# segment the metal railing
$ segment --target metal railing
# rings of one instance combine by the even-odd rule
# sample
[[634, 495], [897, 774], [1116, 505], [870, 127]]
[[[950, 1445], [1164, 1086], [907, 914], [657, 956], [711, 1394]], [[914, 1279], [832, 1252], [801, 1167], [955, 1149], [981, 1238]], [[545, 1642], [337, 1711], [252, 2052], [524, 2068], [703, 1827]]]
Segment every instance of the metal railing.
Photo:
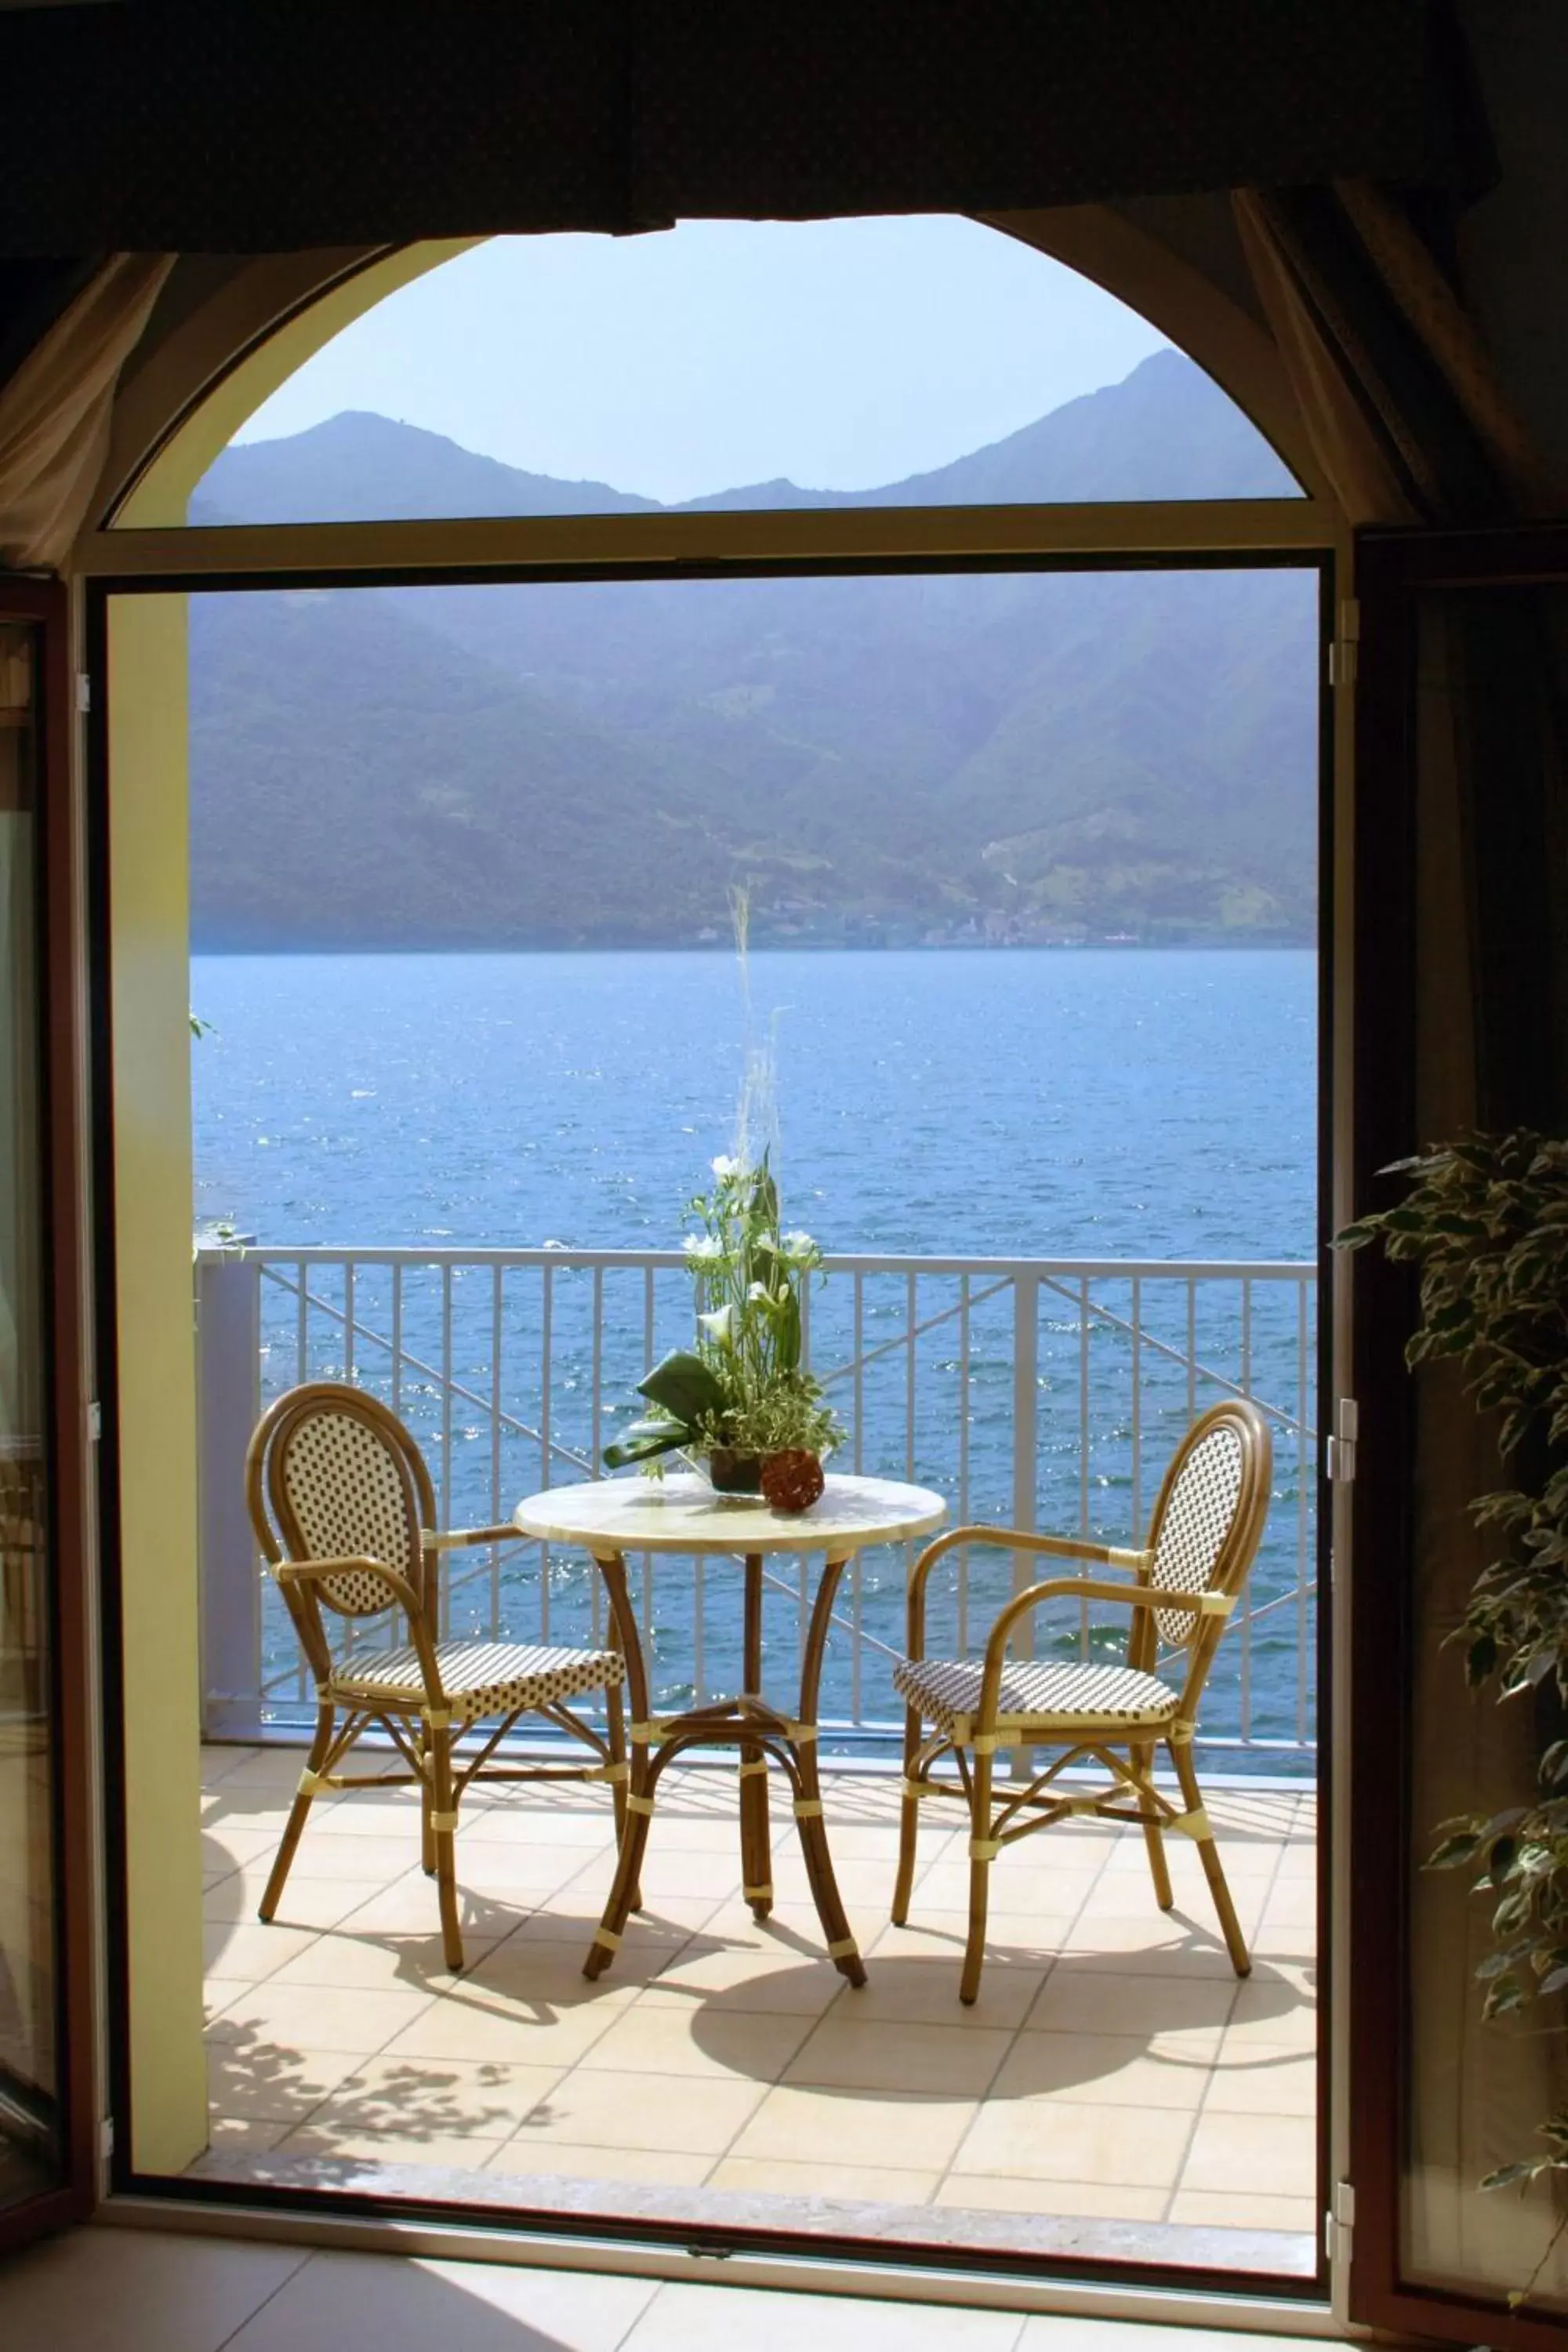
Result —
[[[1173, 1263], [855, 1255], [832, 1257], [808, 1304], [806, 1350], [849, 1433], [837, 1466], [917, 1480], [943, 1493], [957, 1521], [1047, 1528], [1125, 1543], [1142, 1530], [1165, 1461], [1195, 1412], [1226, 1393], [1252, 1396], [1269, 1418], [1275, 1440], [1274, 1496], [1262, 1550], [1208, 1685], [1202, 1737], [1214, 1766], [1309, 1773], [1315, 1751], [1316, 1436], [1314, 1268], [1297, 1263]], [[444, 1525], [501, 1523], [525, 1492], [595, 1475], [603, 1445], [640, 1410], [634, 1385], [651, 1360], [692, 1338], [690, 1269], [679, 1251], [235, 1248], [201, 1248], [196, 1256], [205, 1730], [240, 1738], [310, 1720], [311, 1694], [279, 1593], [261, 1573], [242, 1497], [245, 1444], [264, 1404], [302, 1379], [350, 1379], [376, 1393], [405, 1419], [427, 1453]], [[586, 1559], [524, 1539], [448, 1562], [445, 1633], [576, 1643], [603, 1637], [603, 1588]], [[901, 1649], [905, 1552], [893, 1547], [859, 1556], [846, 1577], [823, 1685], [824, 1742], [839, 1754], [893, 1749], [900, 1728], [889, 1668]], [[671, 1709], [740, 1685], [739, 1578], [724, 1561], [644, 1561], [637, 1575], [642, 1624], [658, 1706]], [[1014, 1582], [1033, 1580], [1026, 1558], [984, 1547], [959, 1553], [931, 1611], [931, 1641], [973, 1654]], [[1118, 1655], [1127, 1631], [1068, 1602], [1041, 1612], [1033, 1637], [1039, 1655]], [[805, 1635], [808, 1591], [804, 1568], [772, 1570], [767, 1672], [788, 1684]]]

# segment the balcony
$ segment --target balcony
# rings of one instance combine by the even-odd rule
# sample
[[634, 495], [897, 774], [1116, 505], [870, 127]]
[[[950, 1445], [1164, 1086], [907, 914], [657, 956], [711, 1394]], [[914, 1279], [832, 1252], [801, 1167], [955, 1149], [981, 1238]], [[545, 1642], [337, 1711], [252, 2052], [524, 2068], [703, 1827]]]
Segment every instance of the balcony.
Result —
[[[1144, 1523], [1171, 1448], [1198, 1410], [1225, 1394], [1250, 1395], [1270, 1419], [1275, 1443], [1275, 1496], [1261, 1550], [1207, 1689], [1201, 1764], [1310, 1778], [1315, 1756], [1316, 1545], [1315, 1281], [1311, 1265], [858, 1256], [831, 1257], [809, 1307], [806, 1349], [850, 1433], [836, 1466], [914, 1479], [946, 1495], [955, 1521], [1047, 1527], [1125, 1544]], [[690, 1270], [679, 1251], [276, 1249], [246, 1245], [197, 1253], [205, 1732], [250, 1741], [312, 1720], [312, 1697], [281, 1599], [261, 1577], [244, 1502], [244, 1450], [264, 1404], [300, 1381], [346, 1378], [368, 1386], [405, 1420], [426, 1452], [444, 1525], [495, 1525], [525, 1493], [595, 1475], [602, 1447], [636, 1412], [635, 1381], [661, 1351], [691, 1342]], [[587, 1560], [521, 1540], [454, 1567], [444, 1590], [446, 1636], [597, 1643], [604, 1633], [603, 1591]], [[827, 1754], [894, 1757], [901, 1729], [888, 1672], [903, 1642], [904, 1557], [887, 1551], [862, 1556], [847, 1577], [822, 1689]], [[739, 1685], [736, 1580], [710, 1563], [680, 1574], [642, 1562], [641, 1627], [658, 1706], [670, 1709]], [[943, 1615], [933, 1588], [931, 1637], [967, 1655], [1028, 1563], [990, 1551], [958, 1556]], [[1062, 1655], [1090, 1657], [1126, 1638], [1071, 1603], [1040, 1621], [1038, 1641]], [[795, 1675], [806, 1614], [800, 1589], [773, 1574], [769, 1674]]]
[[1155, 1909], [1141, 1838], [1095, 1824], [1063, 1826], [997, 1865], [986, 1975], [972, 2011], [956, 1999], [967, 1885], [963, 1831], [927, 1832], [909, 1928], [889, 1927], [897, 1780], [850, 1769], [827, 1780], [826, 1817], [869, 1981], [854, 1991], [826, 1958], [790, 1823], [775, 1836], [777, 1908], [760, 1927], [742, 1900], [733, 1780], [721, 1768], [673, 1773], [664, 1786], [637, 1916], [607, 1977], [590, 1986], [580, 1969], [610, 1880], [614, 1834], [604, 1791], [567, 1790], [526, 1804], [513, 1792], [466, 1803], [458, 1854], [468, 1969], [458, 1979], [443, 1969], [433, 1886], [419, 1869], [416, 1806], [405, 1792], [345, 1796], [317, 1809], [274, 1925], [258, 1925], [254, 1910], [299, 1773], [297, 1751], [209, 1748], [203, 1800], [213, 2147], [195, 2169], [207, 2178], [879, 2240], [1302, 2274], [1315, 2262], [1315, 1802], [1309, 1786], [1221, 1788], [1209, 1798], [1255, 1969], [1245, 1983], [1232, 1976], [1192, 1850], [1173, 1852], [1175, 1910]]
[[[1173, 1840], [1174, 1911], [1155, 1908], [1141, 1837], [1096, 1822], [1061, 1826], [997, 1864], [984, 1983], [973, 2011], [956, 1999], [968, 1884], [963, 1832], [942, 1814], [925, 1828], [910, 1927], [890, 1927], [900, 1727], [887, 1668], [900, 1642], [903, 1558], [868, 1553], [847, 1579], [823, 1688], [826, 1821], [869, 1983], [853, 1991], [826, 1958], [788, 1816], [774, 1823], [776, 1910], [760, 1926], [743, 1900], [733, 1777], [721, 1766], [677, 1769], [663, 1783], [644, 1881], [645, 1905], [607, 1976], [590, 1986], [580, 1969], [610, 1880], [614, 1832], [603, 1790], [497, 1790], [468, 1801], [457, 1845], [468, 1970], [445, 1972], [412, 1799], [399, 1791], [347, 1794], [317, 1807], [274, 1926], [253, 1914], [295, 1782], [310, 1696], [242, 1513], [244, 1442], [264, 1402], [302, 1378], [353, 1377], [392, 1402], [425, 1444], [447, 1523], [494, 1523], [529, 1489], [589, 1475], [648, 1360], [689, 1337], [689, 1279], [679, 1254], [223, 1249], [199, 1254], [206, 1887], [213, 2137], [204, 2175], [712, 2226], [1302, 2275], [1316, 2263], [1313, 1282], [1311, 1267], [860, 1257], [834, 1259], [812, 1306], [811, 1349], [850, 1430], [847, 1466], [909, 1475], [945, 1492], [958, 1518], [1079, 1528], [1124, 1542], [1143, 1521], [1173, 1437], [1217, 1394], [1252, 1394], [1274, 1423], [1276, 1492], [1264, 1548], [1210, 1682], [1198, 1759], [1255, 1968], [1243, 1984], [1232, 1975], [1193, 1850]], [[599, 1636], [599, 1581], [584, 1561], [521, 1540], [456, 1573], [444, 1596], [450, 1632], [559, 1641]], [[723, 1564], [641, 1566], [642, 1632], [661, 1708], [738, 1686], [737, 1581]], [[956, 1558], [933, 1638], [973, 1649], [1024, 1564], [984, 1550]], [[803, 1593], [784, 1571], [773, 1577], [764, 1680], [790, 1681], [805, 1621]], [[1118, 1637], [1074, 1601], [1040, 1620], [1041, 1654], [1100, 1656]]]

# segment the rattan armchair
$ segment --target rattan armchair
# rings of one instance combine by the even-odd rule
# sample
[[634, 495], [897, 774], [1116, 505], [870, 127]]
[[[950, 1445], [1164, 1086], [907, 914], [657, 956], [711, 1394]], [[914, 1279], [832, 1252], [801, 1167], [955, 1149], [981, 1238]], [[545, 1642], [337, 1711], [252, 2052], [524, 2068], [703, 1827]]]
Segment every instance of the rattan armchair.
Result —
[[[1230, 1612], [1256, 1555], [1269, 1504], [1272, 1444], [1258, 1408], [1240, 1399], [1218, 1404], [1195, 1420], [1167, 1470], [1153, 1509], [1147, 1549], [1136, 1551], [1029, 1532], [971, 1526], [952, 1529], [927, 1548], [913, 1569], [908, 1594], [908, 1653], [892, 1677], [907, 1706], [900, 1863], [891, 1917], [906, 1924], [914, 1873], [920, 1803], [931, 1798], [958, 1799], [970, 1811], [970, 1907], [960, 1999], [975, 2000], [982, 1975], [991, 1863], [1005, 1845], [1066, 1817], [1083, 1814], [1142, 1826], [1159, 1907], [1169, 1910], [1173, 1901], [1163, 1836], [1173, 1830], [1194, 1839], [1235, 1972], [1246, 1976], [1251, 1965], [1198, 1784], [1192, 1752], [1203, 1689]], [[1129, 1583], [1080, 1575], [1049, 1580], [1016, 1595], [995, 1619], [982, 1662], [933, 1661], [925, 1655], [926, 1588], [933, 1568], [955, 1546], [986, 1544], [1133, 1572]], [[1127, 1607], [1131, 1618], [1126, 1664], [1009, 1659], [1011, 1640], [1043, 1604], [1061, 1598]], [[1088, 1762], [1110, 1773], [1110, 1782], [1089, 1794], [1060, 1781], [1065, 1770]], [[1183, 1800], [1175, 1805], [1152, 1777], [1158, 1746], [1166, 1747]], [[1029, 1777], [994, 1791], [995, 1758], [1009, 1749]], [[1058, 1751], [1042, 1771], [1029, 1772], [1034, 1749]], [[1155, 1672], [1162, 1644], [1172, 1650], [1170, 1682]], [[951, 1756], [958, 1776], [936, 1778], [936, 1767]]]
[[[433, 1486], [418, 1446], [398, 1418], [365, 1391], [338, 1383], [310, 1383], [292, 1390], [270, 1406], [253, 1434], [247, 1463], [247, 1504], [258, 1543], [280, 1590], [315, 1682], [319, 1717], [310, 1755], [258, 1911], [263, 1922], [274, 1918], [314, 1797], [349, 1788], [416, 1786], [422, 1794], [422, 1864], [437, 1881], [445, 1958], [454, 1971], [464, 1965], [455, 1874], [455, 1836], [461, 1797], [474, 1781], [606, 1780], [612, 1783], [617, 1833], [624, 1830], [627, 1785], [620, 1653], [438, 1638], [440, 1558], [454, 1548], [518, 1540], [512, 1525], [437, 1533]], [[492, 1765], [489, 1760], [520, 1717], [531, 1712], [576, 1737], [589, 1751], [583, 1764]], [[401, 1611], [406, 1641], [334, 1653], [326, 1615], [356, 1622], [384, 1617]], [[373, 1727], [384, 1733], [409, 1769], [350, 1777], [336, 1769], [355, 1743]], [[606, 1695], [607, 1737], [573, 1713], [568, 1701], [602, 1688]], [[471, 1728], [481, 1726], [474, 1752], [460, 1757], [459, 1743]]]

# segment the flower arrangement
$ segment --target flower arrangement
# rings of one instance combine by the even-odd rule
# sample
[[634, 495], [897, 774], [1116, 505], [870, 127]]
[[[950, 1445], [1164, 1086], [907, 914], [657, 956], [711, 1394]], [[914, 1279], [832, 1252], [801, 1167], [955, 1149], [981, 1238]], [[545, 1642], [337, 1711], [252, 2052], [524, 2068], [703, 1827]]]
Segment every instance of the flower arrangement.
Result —
[[805, 1286], [822, 1262], [822, 1251], [807, 1233], [781, 1231], [778, 1191], [764, 1151], [757, 1166], [742, 1157], [715, 1159], [712, 1189], [688, 1203], [699, 1227], [683, 1244], [694, 1276], [698, 1336], [695, 1350], [674, 1351], [650, 1370], [637, 1387], [653, 1410], [604, 1453], [611, 1469], [637, 1464], [657, 1475], [672, 1452], [708, 1460], [712, 1483], [721, 1490], [765, 1493], [782, 1507], [804, 1507], [821, 1492], [820, 1459], [843, 1435], [816, 1379], [802, 1365], [802, 1297]]

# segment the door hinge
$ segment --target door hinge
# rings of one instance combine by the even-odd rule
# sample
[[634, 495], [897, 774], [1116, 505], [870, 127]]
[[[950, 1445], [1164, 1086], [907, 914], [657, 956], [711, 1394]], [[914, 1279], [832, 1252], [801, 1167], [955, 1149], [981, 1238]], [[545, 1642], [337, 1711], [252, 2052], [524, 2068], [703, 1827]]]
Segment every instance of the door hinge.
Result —
[[89, 672], [81, 671], [76, 675], [76, 709], [80, 714], [89, 713], [91, 708], [91, 679]]
[[1355, 682], [1360, 633], [1360, 604], [1356, 599], [1341, 600], [1338, 611], [1338, 631], [1329, 648], [1329, 680], [1331, 687], [1350, 686]]
[[87, 1431], [89, 1443], [97, 1443], [101, 1439], [102, 1426], [101, 1407], [99, 1402], [93, 1401], [87, 1405]]
[[1352, 1483], [1355, 1477], [1359, 1431], [1359, 1410], [1355, 1399], [1341, 1398], [1336, 1402], [1335, 1430], [1329, 1437], [1327, 1447], [1327, 1474], [1331, 1482]]
[[1355, 2213], [1355, 2190], [1347, 2179], [1334, 2183], [1330, 2210], [1324, 2214], [1324, 2243], [1326, 2258], [1331, 2266], [1350, 2263], [1352, 2259]]
[[100, 2153], [101, 2160], [107, 2163], [112, 2158], [115, 2149], [115, 2125], [112, 2116], [101, 2118], [100, 2131]]

